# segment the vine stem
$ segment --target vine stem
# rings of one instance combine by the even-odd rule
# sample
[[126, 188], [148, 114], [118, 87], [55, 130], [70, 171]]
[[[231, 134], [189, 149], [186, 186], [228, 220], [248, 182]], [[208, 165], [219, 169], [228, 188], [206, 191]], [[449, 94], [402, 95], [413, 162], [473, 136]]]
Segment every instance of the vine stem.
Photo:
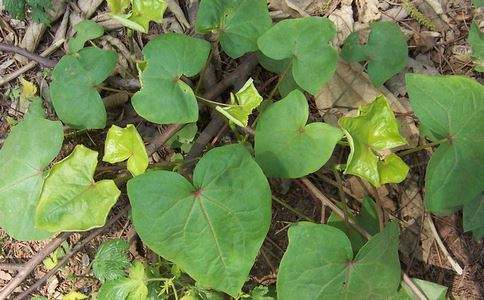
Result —
[[292, 67], [292, 63], [290, 63], [286, 69], [285, 68], [284, 72], [279, 75], [279, 78], [275, 86], [274, 87], [271, 91], [269, 95], [267, 100], [270, 101], [272, 100], [275, 94], [275, 93], [280, 85], [282, 81], [283, 81], [286, 76], [288, 72], [291, 68]]
[[416, 152], [436, 146], [445, 142], [448, 142], [449, 140], [450, 139], [446, 138], [435, 142], [429, 143], [424, 144], [411, 149], [406, 150], [399, 153], [398, 152], [399, 156], [405, 156]]
[[[328, 198], [308, 179], [305, 177], [299, 180], [299, 181], [304, 188], [312, 195], [319, 200], [324, 204], [332, 209], [339, 217], [344, 218], [344, 212], [338, 207]], [[426, 300], [427, 298], [417, 286], [413, 282], [408, 275], [404, 272], [402, 272], [404, 281], [412, 291], [418, 299], [422, 300]], [[356, 223], [353, 219], [349, 218], [349, 224], [359, 233], [368, 240], [372, 237], [366, 230]]]
[[299, 217], [309, 222], [314, 222], [312, 219], [295, 209], [282, 200], [277, 197], [273, 195], [272, 194], [272, 199], [281, 205], [295, 214]]
[[210, 100], [196, 95], [195, 97], [200, 100], [202, 100], [202, 101], [212, 105], [219, 106], [227, 106], [227, 107], [231, 105], [228, 105], [228, 104], [215, 101]]

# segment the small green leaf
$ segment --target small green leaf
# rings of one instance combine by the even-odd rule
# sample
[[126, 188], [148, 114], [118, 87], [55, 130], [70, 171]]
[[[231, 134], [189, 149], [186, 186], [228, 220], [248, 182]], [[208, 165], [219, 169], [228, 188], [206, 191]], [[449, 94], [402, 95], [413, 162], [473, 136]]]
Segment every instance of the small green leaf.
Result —
[[213, 32], [218, 34], [222, 48], [229, 56], [235, 59], [248, 52], [256, 51], [258, 49], [257, 44], [257, 39], [266, 31], [270, 28], [272, 21], [269, 14], [266, 0], [202, 0], [197, 14], [196, 27], [197, 32], [202, 33], [206, 33]]
[[237, 125], [245, 128], [248, 124], [248, 119], [253, 110], [259, 106], [263, 99], [258, 92], [253, 83], [253, 79], [251, 77], [245, 84], [234, 96], [231, 92], [230, 105], [222, 107], [217, 105], [215, 109], [221, 113]]
[[[369, 233], [373, 235], [379, 232], [379, 225], [375, 206], [375, 202], [369, 197], [365, 197], [362, 202], [361, 209], [360, 213], [355, 216], [351, 211], [348, 211], [348, 218], [352, 218]], [[361, 249], [366, 242], [366, 240], [361, 234], [348, 224], [345, 223], [344, 219], [332, 212], [326, 224], [337, 228], [344, 232], [348, 237], [351, 243], [353, 251], [356, 253]]]
[[163, 19], [163, 15], [167, 7], [166, 0], [107, 0], [108, 6], [114, 19], [118, 20], [122, 24], [127, 27], [144, 33], [147, 33], [149, 29], [149, 24], [151, 20], [157, 23], [162, 23]]
[[391, 154], [383, 159], [379, 158], [381, 152], [399, 146], [406, 144], [405, 139], [400, 135], [397, 121], [392, 111], [388, 102], [384, 96], [378, 96], [372, 103], [360, 107], [358, 111], [358, 115], [354, 117], [342, 117], [339, 122], [345, 133], [350, 145], [351, 151], [347, 163], [345, 174], [350, 174], [358, 176], [367, 180], [376, 187], [386, 183], [398, 183], [402, 181], [406, 178], [409, 168], [398, 156]]
[[[198, 128], [195, 122], [187, 124], [167, 141], [167, 145], [170, 145], [171, 149], [180, 148], [181, 152], [187, 153], [190, 151], [193, 141], [198, 131]], [[183, 161], [183, 155], [182, 158]]]
[[398, 225], [393, 222], [388, 224], [383, 231], [375, 235], [358, 252], [354, 257], [350, 242], [344, 233], [338, 229], [330, 226], [305, 222], [301, 222], [289, 228], [289, 246], [282, 259], [279, 270], [277, 285], [277, 295], [279, 300], [294, 299], [308, 300], [331, 299], [358, 299], [362, 298], [385, 299], [396, 293], [401, 280], [398, 252], [398, 240], [399, 234]]
[[50, 89], [52, 103], [57, 114], [62, 121], [76, 128], [83, 129], [100, 129], [105, 127], [106, 121], [106, 111], [101, 97], [97, 91], [96, 87], [104, 81], [112, 72], [116, 66], [117, 58], [116, 52], [112, 51], [107, 51], [96, 48], [84, 48], [77, 53], [64, 56], [57, 64], [53, 72], [53, 80]]
[[127, 255], [129, 246], [127, 241], [118, 238], [106, 241], [102, 243], [97, 252], [92, 266], [94, 274], [102, 283], [124, 277], [126, 269], [131, 265]]
[[[412, 278], [413, 283], [421, 290], [428, 300], [446, 300], [447, 287], [440, 285], [436, 283], [423, 280], [415, 278]], [[407, 285], [402, 282], [401, 286], [397, 294], [389, 298], [391, 300], [411, 300], [416, 299], [413, 291]]]
[[147, 167], [149, 162], [145, 146], [141, 137], [136, 129], [132, 124], [128, 124], [124, 129], [113, 124], [109, 130], [106, 137], [103, 161], [111, 163], [116, 163], [128, 159], [127, 168], [133, 176], [136, 176], [143, 173]]
[[0, 226], [12, 237], [19, 240], [38, 240], [47, 239], [51, 234], [47, 231], [36, 229], [34, 225], [35, 210], [44, 182], [44, 173], [49, 164], [58, 154], [61, 148], [63, 140], [63, 131], [62, 124], [44, 119], [41, 100], [37, 99], [30, 105], [28, 113], [21, 122], [13, 128], [0, 150]]
[[76, 32], [75, 36], [69, 40], [68, 44], [69, 50], [69, 54], [75, 53], [82, 49], [87, 41], [95, 39], [102, 36], [104, 34], [104, 30], [102, 26], [91, 20], [84, 20], [77, 24], [76, 24], [74, 28]]
[[[44, 25], [49, 25], [50, 21], [51, 21], [50, 17], [47, 12], [48, 10], [52, 8], [52, 0], [27, 0], [27, 4], [30, 6], [31, 16], [32, 20], [37, 23], [46, 24]], [[14, 0], [17, 1], [19, 0]]]
[[129, 273], [129, 278], [121, 278], [110, 281], [108, 281], [102, 285], [98, 293], [98, 300], [114, 300], [112, 299], [121, 300], [139, 300], [146, 299], [148, 294], [147, 281], [144, 265], [140, 261], [135, 261]]
[[[412, 74], [407, 74], [406, 79], [407, 88], [412, 108], [421, 123], [433, 135], [427, 138], [438, 137], [449, 140], [442, 142], [433, 154], [427, 167], [425, 179], [425, 194], [424, 198], [426, 207], [429, 211], [438, 214], [447, 214], [459, 209], [476, 198], [484, 189], [484, 169], [482, 165], [484, 158], [484, 87], [476, 81], [462, 76], [432, 76]], [[479, 218], [484, 218], [483, 214]]]
[[275, 60], [279, 60], [290, 59], [289, 67], [295, 81], [302, 89], [316, 95], [322, 87], [332, 76], [336, 69], [337, 58], [338, 56], [337, 51], [330, 44], [336, 33], [335, 27], [331, 21], [326, 18], [314, 17], [308, 17], [297, 19], [289, 19], [281, 21], [274, 26], [258, 39], [258, 46], [262, 53], [268, 57]]
[[51, 232], [70, 231], [85, 231], [96, 227], [100, 227], [104, 225], [106, 218], [111, 208], [115, 203], [120, 193], [113, 180], [102, 180], [98, 182], [94, 182], [93, 177], [97, 163], [97, 152], [89, 149], [81, 145], [77, 145], [69, 156], [54, 165], [51, 169], [45, 181], [35, 215], [35, 223], [37, 228]]
[[465, 232], [472, 231], [474, 236], [475, 240], [481, 240], [484, 236], [484, 193], [482, 193], [473, 200], [465, 205], [463, 209], [463, 226]]
[[354, 32], [349, 35], [344, 44], [342, 51], [342, 57], [348, 61], [368, 61], [368, 66], [367, 70], [372, 83], [376, 86], [380, 86], [393, 76], [404, 69], [407, 63], [408, 49], [405, 36], [396, 23], [383, 21], [370, 24], [371, 32], [368, 41], [365, 46], [360, 44], [360, 37], [358, 32]]
[[203, 40], [174, 33], [168, 33], [160, 36], [150, 41], [143, 50], [146, 66], [140, 75], [140, 79], [143, 88], [132, 97], [132, 104], [138, 114], [149, 121], [161, 124], [179, 124], [195, 122], [198, 118], [198, 105], [192, 89], [180, 79], [182, 75], [190, 77], [198, 74], [204, 66], [208, 57], [210, 49], [210, 44]]
[[26, 4], [25, 0], [4, 0], [3, 2], [5, 10], [11, 15], [11, 17], [17, 20], [21, 20], [21, 19], [25, 18]]
[[238, 294], [248, 276], [263, 241], [268, 231], [271, 217], [271, 200], [269, 184], [262, 171], [242, 144], [236, 144], [215, 148], [206, 153], [198, 163], [194, 171], [192, 184], [177, 173], [165, 171], [149, 171], [128, 181], [128, 194], [132, 207], [132, 219], [136, 230], [145, 244], [159, 255], [177, 265], [204, 287], [216, 289], [227, 293], [234, 297]]
[[270, 177], [293, 178], [303, 177], [320, 169], [329, 159], [337, 142], [342, 138], [342, 131], [325, 123], [317, 122], [306, 125], [309, 114], [309, 108], [305, 96], [297, 89], [283, 99], [271, 105], [261, 114], [256, 128], [255, 139], [255, 151], [256, 159], [264, 171], [266, 175]]
[[62, 258], [70, 249], [69, 245], [65, 240], [56, 250], [45, 259], [43, 260], [43, 264], [46, 269], [49, 270], [53, 269], [58, 264], [58, 260]]
[[484, 72], [484, 32], [481, 31], [476, 21], [472, 22], [470, 27], [468, 39], [470, 44], [472, 48], [472, 55], [474, 62], [475, 66], [475, 70], [479, 72]]

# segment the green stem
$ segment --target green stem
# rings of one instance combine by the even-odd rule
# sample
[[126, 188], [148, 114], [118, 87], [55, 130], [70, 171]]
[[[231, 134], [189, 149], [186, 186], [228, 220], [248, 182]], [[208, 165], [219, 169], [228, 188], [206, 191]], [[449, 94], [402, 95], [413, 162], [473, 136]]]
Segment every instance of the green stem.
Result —
[[281, 205], [295, 214], [299, 217], [309, 222], [313, 222], [314, 224], [314, 220], [313, 220], [307, 216], [297, 210], [293, 208], [282, 200], [273, 195], [272, 194], [272, 199]]
[[204, 77], [206, 73], [211, 60], [213, 55], [213, 49], [211, 49], [208, 57], [204, 67], [201, 73], [200, 74], [199, 79], [195, 88], [195, 94], [198, 94], [202, 84]]
[[231, 106], [225, 103], [218, 102], [207, 99], [197, 95], [195, 95], [196, 98], [202, 101], [212, 105], [219, 106], [228, 106], [226, 107]]
[[168, 281], [173, 279], [171, 278], [165, 278], [161, 277], [159, 278], [148, 278], [147, 280], [148, 282], [157, 281]]
[[450, 139], [446, 138], [435, 142], [429, 143], [410, 149], [398, 153], [399, 156], [405, 156], [422, 150], [433, 147], [445, 142], [448, 142], [449, 140]]
[[284, 72], [279, 75], [279, 78], [276, 84], [272, 90], [271, 91], [267, 100], [270, 101], [272, 101], [273, 97], [274, 97], [275, 93], [283, 80], [292, 66], [292, 63], [289, 63], [287, 68], [284, 71]]

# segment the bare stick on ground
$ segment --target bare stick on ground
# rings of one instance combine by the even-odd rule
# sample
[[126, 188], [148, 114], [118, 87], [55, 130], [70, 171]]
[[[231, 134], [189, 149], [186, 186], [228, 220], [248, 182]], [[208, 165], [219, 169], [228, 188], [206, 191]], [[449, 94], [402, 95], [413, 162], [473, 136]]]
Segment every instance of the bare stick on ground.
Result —
[[14, 53], [21, 55], [27, 58], [37, 62], [45, 67], [49, 68], [53, 68], [57, 63], [56, 61], [46, 58], [22, 48], [16, 46], [3, 43], [0, 43], [0, 50], [7, 52]]

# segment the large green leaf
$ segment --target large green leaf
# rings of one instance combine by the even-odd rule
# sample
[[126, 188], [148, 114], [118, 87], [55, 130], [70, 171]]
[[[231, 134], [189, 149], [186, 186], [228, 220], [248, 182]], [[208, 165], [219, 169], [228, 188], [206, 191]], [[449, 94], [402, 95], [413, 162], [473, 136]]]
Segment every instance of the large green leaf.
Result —
[[[426, 136], [432, 140], [448, 138], [448, 141], [441, 143], [433, 154], [427, 167], [425, 183], [425, 204], [428, 210], [434, 213], [443, 214], [452, 212], [473, 200], [484, 190], [484, 170], [481, 165], [484, 160], [484, 87], [474, 80], [461, 76], [432, 76], [412, 74], [407, 74], [406, 78], [407, 88], [412, 108], [421, 123], [431, 134]], [[482, 214], [480, 218], [484, 218]]]
[[121, 278], [110, 281], [108, 281], [102, 285], [97, 295], [97, 299], [102, 300], [142, 300], [147, 299], [148, 292], [147, 283], [148, 280], [145, 271], [144, 265], [140, 261], [135, 261], [129, 273], [129, 277], [125, 278]]
[[337, 52], [330, 44], [336, 33], [335, 27], [331, 21], [325, 18], [315, 17], [307, 17], [305, 18], [284, 20], [279, 22], [258, 39], [258, 46], [262, 53], [271, 59], [278, 60], [291, 59], [288, 67], [292, 73], [295, 82], [303, 89], [315, 95], [332, 76], [336, 69], [337, 57]]
[[196, 30], [201, 33], [213, 32], [218, 34], [222, 48], [231, 58], [237, 58], [248, 52], [257, 51], [257, 39], [266, 31], [270, 28], [272, 21], [269, 14], [266, 0], [202, 0], [197, 15], [196, 25]]
[[122, 24], [127, 27], [144, 33], [148, 33], [150, 20], [158, 23], [162, 23], [164, 13], [167, 7], [166, 0], [107, 0], [108, 6], [114, 19], [118, 20]]
[[49, 164], [57, 155], [61, 149], [63, 138], [62, 124], [44, 119], [40, 99], [36, 99], [30, 106], [28, 114], [19, 124], [13, 127], [0, 152], [0, 226], [12, 237], [19, 240], [39, 240], [48, 238], [51, 234], [45, 231], [36, 229], [34, 225], [34, 218], [35, 210], [42, 188], [44, 180], [44, 173]]
[[482, 239], [484, 236], [484, 192], [479, 195], [473, 200], [465, 205], [463, 209], [463, 223], [464, 231], [469, 232], [467, 231], [472, 231], [475, 239], [478, 240]]
[[92, 47], [80, 50], [78, 53], [66, 55], [60, 60], [53, 71], [52, 82], [50, 89], [51, 93], [51, 99], [55, 110], [60, 119], [65, 123], [77, 128], [96, 129], [104, 128], [106, 123], [106, 111], [102, 99], [95, 88], [100, 84], [110, 75], [116, 66], [117, 58], [116, 52], [112, 51], [107, 51]]
[[129, 246], [126, 240], [118, 238], [106, 241], [101, 244], [95, 256], [92, 266], [93, 271], [95, 275], [102, 283], [121, 278], [125, 276], [125, 271], [131, 265], [128, 256], [128, 250]]
[[225, 116], [232, 122], [239, 126], [244, 127], [248, 125], [249, 116], [255, 108], [259, 106], [263, 99], [258, 92], [253, 83], [252, 77], [245, 84], [235, 95], [232, 92], [230, 95], [230, 104], [227, 106], [216, 106], [216, 110], [223, 114]]
[[400, 264], [398, 254], [398, 241], [399, 231], [396, 223], [389, 223], [384, 230], [368, 241], [354, 258], [350, 242], [343, 232], [331, 226], [301, 222], [289, 228], [289, 246], [282, 259], [279, 270], [277, 284], [277, 295], [280, 300], [291, 299], [309, 300], [326, 299], [386, 299], [397, 292], [400, 281]]
[[75, 53], [82, 49], [87, 41], [103, 36], [104, 31], [103, 27], [95, 22], [91, 20], [84, 20], [74, 26], [76, 33], [74, 37], [69, 40], [68, 45], [69, 49], [69, 53]]
[[120, 193], [113, 180], [103, 180], [95, 182], [93, 177], [97, 163], [97, 159], [98, 153], [78, 144], [70, 155], [52, 167], [45, 181], [44, 185], [36, 211], [35, 218], [36, 227], [50, 232], [71, 231], [83, 231], [103, 226], [107, 216], [111, 208], [115, 203]]
[[[362, 202], [360, 213], [355, 216], [352, 212], [348, 210], [348, 218], [351, 218], [355, 220], [357, 224], [358, 224], [370, 234], [375, 235], [379, 230], [379, 225], [375, 206], [375, 202], [369, 197], [365, 197]], [[366, 239], [357, 231], [347, 223], [346, 223], [344, 219], [332, 212], [328, 219], [326, 224], [337, 228], [344, 232], [348, 237], [351, 243], [353, 250], [356, 254], [366, 242]]]
[[352, 174], [363, 178], [367, 180], [376, 187], [386, 183], [399, 183], [405, 179], [409, 170], [408, 166], [395, 154], [391, 154], [382, 159], [380, 157], [384, 151], [402, 145], [406, 143], [405, 139], [400, 135], [397, 121], [392, 111], [388, 102], [384, 96], [378, 96], [372, 103], [360, 107], [358, 111], [358, 115], [354, 117], [342, 117], [339, 122], [345, 133], [350, 145], [351, 151], [347, 163], [345, 174]]
[[145, 146], [141, 137], [133, 124], [129, 124], [124, 128], [113, 125], [109, 130], [106, 137], [103, 161], [111, 163], [115, 163], [123, 161], [127, 159], [127, 168], [133, 176], [139, 175], [145, 171], [149, 162]]
[[271, 198], [269, 185], [260, 168], [242, 145], [228, 145], [211, 150], [200, 160], [195, 169], [192, 184], [177, 173], [165, 171], [149, 171], [128, 181], [128, 193], [132, 207], [132, 215], [134, 226], [145, 244], [161, 256], [173, 262], [195, 279], [202, 286], [212, 288], [225, 292], [235, 297], [239, 292], [247, 277], [269, 228], [271, 217]]
[[468, 39], [470, 44], [472, 48], [472, 55], [475, 65], [475, 70], [479, 72], [484, 72], [484, 33], [479, 28], [478, 24], [474, 20], [470, 27]]
[[329, 159], [337, 142], [342, 138], [342, 131], [325, 123], [317, 122], [306, 125], [309, 114], [309, 109], [306, 98], [300, 91], [295, 90], [283, 99], [269, 106], [261, 115], [256, 128], [255, 139], [255, 151], [256, 159], [268, 177], [296, 178], [302, 177], [316, 171], [324, 165]]
[[346, 40], [342, 50], [342, 57], [348, 61], [368, 61], [368, 66], [367, 70], [372, 83], [376, 86], [380, 86], [386, 81], [405, 68], [407, 62], [408, 52], [408, 48], [406, 42], [406, 37], [400, 29], [398, 25], [392, 22], [383, 21], [381, 22], [375, 22], [370, 24], [371, 32], [366, 45], [361, 45], [359, 32], [354, 32], [350, 34]]
[[204, 40], [193, 38], [181, 34], [169, 33], [155, 38], [146, 45], [143, 51], [146, 62], [146, 67], [140, 75], [140, 79], [142, 83], [142, 89], [133, 96], [132, 101], [133, 106], [139, 115], [152, 122], [161, 124], [178, 123], [176, 124], [195, 122], [198, 118], [198, 105], [192, 89], [180, 79], [182, 75], [190, 77], [199, 73], [205, 65], [210, 49], [210, 44]]

